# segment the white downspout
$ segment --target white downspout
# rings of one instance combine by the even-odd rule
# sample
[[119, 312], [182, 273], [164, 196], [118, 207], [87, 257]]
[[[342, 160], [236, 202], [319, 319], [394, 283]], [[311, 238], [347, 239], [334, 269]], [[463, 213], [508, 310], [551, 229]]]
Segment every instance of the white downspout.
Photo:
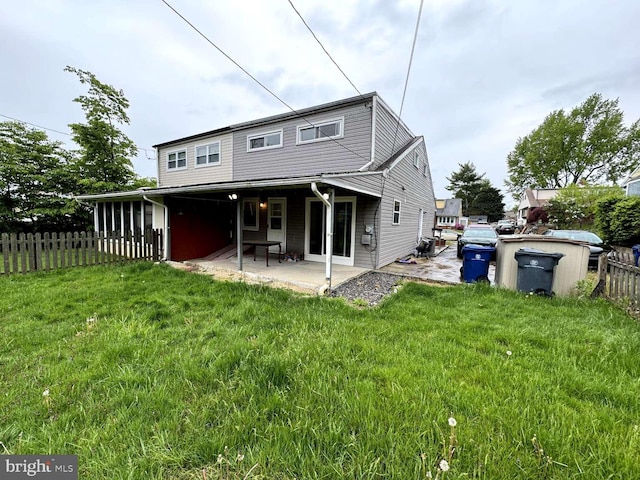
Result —
[[162, 261], [166, 261], [168, 257], [168, 242], [169, 238], [168, 225], [169, 218], [168, 220], [168, 206], [165, 205], [153, 200], [149, 199], [146, 195], [142, 195], [143, 199], [155, 205], [160, 206], [164, 209], [164, 227], [163, 250], [163, 256]]
[[328, 200], [333, 197], [328, 194], [321, 194], [318, 189], [316, 182], [311, 182], [311, 190], [319, 200], [320, 199], [327, 209], [326, 218], [326, 265], [325, 271], [326, 283], [321, 289], [321, 292], [331, 288], [332, 266], [332, 252], [333, 226], [332, 203]]

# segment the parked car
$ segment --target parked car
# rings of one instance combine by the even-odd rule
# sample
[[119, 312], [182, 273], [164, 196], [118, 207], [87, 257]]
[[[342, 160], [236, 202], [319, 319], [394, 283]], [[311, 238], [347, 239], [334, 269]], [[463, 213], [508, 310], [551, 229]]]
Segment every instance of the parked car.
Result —
[[438, 237], [444, 240], [449, 241], [456, 241], [460, 235], [456, 230], [450, 229], [445, 229], [442, 229]]
[[510, 220], [499, 220], [497, 224], [496, 229], [497, 233], [500, 235], [514, 234], [515, 230], [515, 224]]
[[611, 251], [610, 247], [604, 244], [603, 240], [597, 235], [589, 231], [579, 230], [555, 230], [551, 229], [544, 232], [542, 235], [579, 241], [587, 244], [590, 250], [589, 261], [589, 268], [597, 268], [599, 256], [605, 251]]
[[458, 238], [457, 249], [457, 257], [462, 259], [462, 250], [465, 245], [473, 244], [496, 247], [498, 239], [498, 234], [494, 228], [485, 224], [476, 224], [467, 226], [462, 235]]

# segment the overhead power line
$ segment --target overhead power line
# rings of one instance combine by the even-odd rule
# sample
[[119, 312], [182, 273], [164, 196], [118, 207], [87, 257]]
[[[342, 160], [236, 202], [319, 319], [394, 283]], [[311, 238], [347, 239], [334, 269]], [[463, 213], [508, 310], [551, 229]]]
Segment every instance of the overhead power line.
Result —
[[[68, 136], [70, 137], [73, 136], [71, 133], [58, 130], [46, 127], [29, 122], [9, 116], [0, 113], [0, 117], [6, 118], [15, 121], [29, 125], [42, 130], [49, 131]], [[145, 156], [150, 160], [155, 160], [155, 158], [150, 158], [146, 152], [152, 151], [153, 152], [154, 150], [141, 147], [136, 145], [136, 148], [145, 152]]]
[[295, 12], [298, 16], [325, 53], [338, 69], [342, 74], [345, 78], [358, 93], [361, 97], [362, 94], [338, 64], [329, 53], [308, 24], [294, 5], [291, 0], [287, 0]]
[[38, 128], [42, 130], [51, 131], [60, 134], [70, 136], [72, 135], [70, 133], [57, 130], [45, 127], [28, 122], [12, 117], [2, 114], [0, 114], [0, 116], [8, 119], [29, 125]]
[[[219, 47], [200, 30], [191, 22], [179, 12], [170, 4], [165, 0], [160, 0], [186, 23], [199, 35], [208, 43], [212, 46], [226, 58], [256, 83], [287, 108], [308, 124], [315, 127], [315, 125], [287, 103], [250, 73]], [[360, 158], [366, 162], [370, 161], [369, 160], [338, 141], [338, 140], [329, 136], [326, 137], [346, 150]]]
[[398, 131], [403, 109], [405, 98], [409, 80], [412, 63], [413, 58], [418, 34], [421, 16], [424, 0], [421, 0], [412, 45], [408, 67], [404, 86], [400, 109], [398, 116], [398, 121], [396, 127], [392, 148], [392, 154], [393, 154], [395, 147], [397, 136]]

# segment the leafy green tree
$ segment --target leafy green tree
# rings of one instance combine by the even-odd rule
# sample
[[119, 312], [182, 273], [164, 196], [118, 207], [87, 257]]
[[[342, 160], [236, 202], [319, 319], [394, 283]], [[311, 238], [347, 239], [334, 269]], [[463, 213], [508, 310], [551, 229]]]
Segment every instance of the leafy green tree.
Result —
[[28, 128], [25, 124], [18, 122], [0, 122], [0, 232], [62, 230], [71, 229], [79, 225], [84, 225], [86, 214], [73, 198], [72, 194], [77, 185], [72, 155], [62, 148], [60, 142], [51, 141], [45, 132]]
[[606, 242], [614, 245], [629, 246], [640, 243], [640, 197], [634, 196], [611, 196], [598, 200], [596, 207], [596, 224], [599, 228]]
[[73, 100], [80, 104], [86, 116], [86, 123], [69, 124], [74, 142], [80, 146], [78, 165], [80, 176], [78, 193], [92, 194], [129, 189], [136, 177], [131, 160], [137, 153], [137, 146], [118, 127], [131, 123], [126, 111], [130, 104], [122, 91], [101, 82], [90, 72], [67, 66], [64, 71], [76, 74], [81, 83], [88, 86], [88, 93]]
[[636, 120], [631, 126], [626, 127], [623, 121], [625, 116], [618, 106], [618, 100], [606, 100], [599, 94], [595, 93], [568, 113], [561, 109], [550, 113], [541, 125], [524, 138], [519, 138], [514, 149], [507, 157], [509, 177], [506, 183], [509, 191], [516, 199], [520, 198], [526, 188], [560, 188], [583, 182], [593, 183], [616, 182], [640, 164], [640, 120]]
[[624, 190], [619, 187], [614, 187], [598, 185], [570, 185], [570, 186], [560, 189], [556, 197], [550, 200], [545, 208], [548, 214], [550, 221], [556, 224], [558, 228], [593, 228], [595, 220], [597, 202], [603, 198], [618, 198], [624, 196]]

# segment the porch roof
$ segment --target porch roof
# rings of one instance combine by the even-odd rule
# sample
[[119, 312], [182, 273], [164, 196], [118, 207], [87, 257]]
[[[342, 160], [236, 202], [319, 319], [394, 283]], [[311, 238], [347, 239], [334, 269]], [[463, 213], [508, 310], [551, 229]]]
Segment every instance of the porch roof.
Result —
[[309, 186], [314, 183], [332, 186], [375, 197], [381, 198], [382, 192], [373, 188], [349, 183], [349, 179], [355, 179], [373, 175], [382, 175], [383, 171], [364, 171], [347, 173], [325, 174], [310, 176], [279, 178], [273, 178], [253, 180], [198, 184], [155, 188], [149, 187], [137, 190], [121, 192], [113, 192], [101, 194], [81, 195], [74, 197], [81, 201], [118, 199], [119, 200], [140, 198], [144, 196], [151, 196], [155, 197], [174, 194], [219, 192], [219, 193], [234, 192], [259, 188], [292, 187]]

